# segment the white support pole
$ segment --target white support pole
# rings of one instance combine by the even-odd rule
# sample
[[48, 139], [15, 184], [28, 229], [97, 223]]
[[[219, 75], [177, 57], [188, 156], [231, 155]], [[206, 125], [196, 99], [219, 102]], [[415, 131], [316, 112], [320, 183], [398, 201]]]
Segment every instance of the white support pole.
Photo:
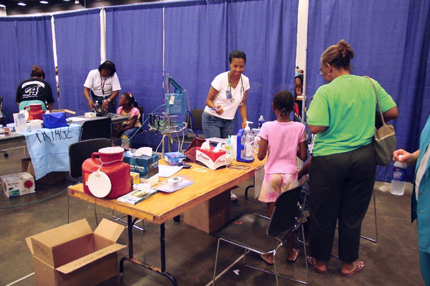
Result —
[[302, 108], [302, 122], [306, 121], [305, 120], [305, 116], [306, 100], [307, 99], [306, 92], [306, 73], [308, 72], [307, 67], [307, 39], [308, 27], [309, 5], [309, 0], [299, 0], [298, 14], [297, 33], [297, 39], [296, 62], [296, 66], [298, 66], [304, 70], [303, 92], [302, 97], [303, 95]]
[[163, 94], [163, 97], [166, 92], [165, 88], [169, 88], [168, 86], [164, 86], [168, 84], [169, 83], [165, 83], [165, 7], [163, 7], [162, 10], [163, 13], [162, 22], [163, 27], [162, 28], [162, 50], [162, 68], [163, 72], [162, 77], [163, 77], [162, 86], [162, 96]]
[[106, 62], [106, 15], [105, 10], [102, 6], [100, 13], [100, 29], [101, 35], [100, 48], [101, 62], [102, 64], [105, 60]]
[[[55, 19], [53, 15], [51, 15], [51, 25], [52, 41], [53, 55], [54, 59], [54, 63], [55, 67], [58, 67], [57, 49], [56, 40], [55, 21]], [[61, 108], [59, 93], [57, 93], [57, 99], [58, 109], [62, 109]], [[57, 76], [56, 74], [56, 89], [54, 90], [58, 91], [59, 81], [59, 75]]]

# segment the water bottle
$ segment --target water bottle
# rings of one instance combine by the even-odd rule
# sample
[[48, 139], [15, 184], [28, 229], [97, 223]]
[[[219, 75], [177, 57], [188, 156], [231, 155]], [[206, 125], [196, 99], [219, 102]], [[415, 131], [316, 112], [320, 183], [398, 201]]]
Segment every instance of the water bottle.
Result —
[[249, 126], [250, 122], [252, 125], [252, 122], [247, 121], [246, 124], [247, 124], [244, 130], [245, 132], [245, 146], [244, 150], [245, 152], [245, 160], [248, 160], [253, 161], [254, 159], [254, 135], [251, 131]]
[[265, 121], [264, 117], [263, 116], [262, 114], [258, 120], [258, 128], [260, 129]]
[[225, 146], [226, 155], [230, 155], [228, 156], [230, 157], [226, 156], [227, 160], [227, 166], [231, 165], [233, 157], [233, 150], [231, 141], [231, 137], [229, 134], [227, 142]]
[[[404, 194], [405, 186], [405, 182], [407, 166], [404, 162], [397, 161], [394, 165], [393, 174], [391, 184], [391, 189], [390, 193], [394, 195], [401, 196]], [[403, 159], [403, 155], [399, 155], [399, 160]]]

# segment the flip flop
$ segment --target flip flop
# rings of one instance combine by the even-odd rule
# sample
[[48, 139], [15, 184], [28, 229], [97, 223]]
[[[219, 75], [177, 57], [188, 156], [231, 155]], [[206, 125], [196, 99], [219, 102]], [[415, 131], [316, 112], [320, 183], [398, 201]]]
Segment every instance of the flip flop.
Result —
[[300, 253], [301, 252], [297, 249], [293, 248], [293, 249], [296, 253], [296, 254], [293, 260], [289, 260], [287, 257], [287, 263], [294, 263], [296, 262], [298, 257]]
[[355, 270], [350, 273], [346, 274], [341, 273], [342, 276], [349, 277], [364, 269], [364, 265], [365, 265], [363, 261], [360, 261], [361, 262], [363, 263], [361, 264], [360, 265], [359, 260], [356, 260], [356, 266], [357, 266]]
[[307, 260], [310, 265], [312, 266], [316, 273], [321, 274], [327, 273], [325, 272], [327, 271], [322, 271], [318, 269], [316, 265], [315, 265], [313, 261], [314, 259], [313, 257], [309, 256], [307, 256]]
[[274, 265], [274, 262], [270, 263], [265, 257], [264, 254], [261, 254], [259, 255], [264, 262], [268, 265]]

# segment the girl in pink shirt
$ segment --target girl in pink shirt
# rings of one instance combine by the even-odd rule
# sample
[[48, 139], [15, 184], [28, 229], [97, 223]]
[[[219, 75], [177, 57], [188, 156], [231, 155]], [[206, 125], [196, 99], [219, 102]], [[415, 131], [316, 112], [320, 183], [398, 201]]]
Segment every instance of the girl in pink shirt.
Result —
[[122, 94], [119, 100], [119, 104], [120, 106], [117, 110], [117, 114], [123, 116], [127, 116], [129, 119], [121, 124], [117, 123], [112, 133], [114, 145], [120, 145], [126, 149], [130, 149], [130, 139], [138, 130], [141, 126], [140, 119], [142, 115], [137, 107], [138, 105], [132, 93], [131, 92], [127, 92]]
[[[272, 108], [277, 117], [277, 121], [268, 122], [264, 123], [259, 134], [261, 139], [258, 154], [258, 159], [261, 160], [268, 156], [265, 166], [265, 176], [259, 198], [260, 201], [267, 203], [267, 216], [271, 217], [276, 201], [281, 193], [298, 186], [298, 169], [296, 157], [298, 156], [301, 160], [307, 160], [306, 137], [305, 126], [300, 123], [291, 121], [289, 117], [294, 107], [294, 96], [288, 91], [283, 90], [276, 93], [272, 104]], [[295, 262], [299, 254], [298, 250], [293, 248], [293, 244], [296, 236], [292, 233], [287, 240], [287, 261], [291, 262]], [[273, 254], [260, 255], [268, 264], [273, 264]]]

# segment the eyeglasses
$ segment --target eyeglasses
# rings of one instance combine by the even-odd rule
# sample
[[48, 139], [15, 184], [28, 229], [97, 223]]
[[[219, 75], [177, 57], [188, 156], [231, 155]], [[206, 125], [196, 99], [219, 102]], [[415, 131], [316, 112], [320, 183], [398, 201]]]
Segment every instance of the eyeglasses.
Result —
[[322, 76], [323, 74], [322, 70], [320, 69], [319, 68], [318, 74]]

